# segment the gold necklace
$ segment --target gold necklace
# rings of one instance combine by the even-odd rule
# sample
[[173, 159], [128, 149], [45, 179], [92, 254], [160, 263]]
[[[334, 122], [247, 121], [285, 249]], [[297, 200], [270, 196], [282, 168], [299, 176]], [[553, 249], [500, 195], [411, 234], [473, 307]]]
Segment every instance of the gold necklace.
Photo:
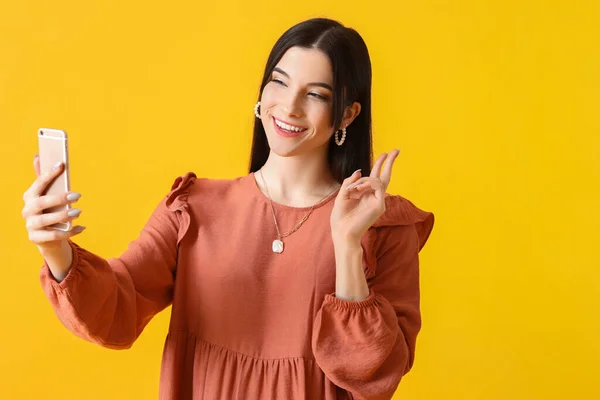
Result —
[[325, 196], [318, 202], [312, 206], [310, 208], [306, 215], [302, 219], [292, 230], [286, 233], [282, 234], [280, 233], [278, 225], [275, 214], [273, 203], [268, 192], [268, 188], [261, 169], [259, 171], [261, 175], [267, 196], [270, 202], [271, 208], [272, 213], [277, 232], [277, 239], [274, 240], [272, 244], [272, 251], [275, 253], [283, 253], [284, 245], [282, 239], [290, 235], [299, 229], [302, 225], [307, 219], [310, 215], [316, 206], [322, 202], [333, 193], [339, 189], [336, 189], [330, 192]]

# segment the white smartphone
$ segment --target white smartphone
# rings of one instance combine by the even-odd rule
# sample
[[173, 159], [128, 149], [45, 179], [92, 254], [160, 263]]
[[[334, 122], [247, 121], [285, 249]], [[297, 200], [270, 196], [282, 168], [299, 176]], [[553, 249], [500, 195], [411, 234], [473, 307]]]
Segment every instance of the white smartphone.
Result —
[[[39, 150], [40, 172], [42, 174], [50, 170], [58, 161], [63, 162], [64, 166], [63, 172], [52, 181], [41, 195], [52, 194], [63, 194], [70, 191], [70, 180], [69, 169], [70, 171], [68, 152], [68, 139], [67, 134], [64, 130], [45, 128], [38, 129], [38, 144]], [[49, 228], [65, 231], [70, 231], [73, 226], [71, 221], [58, 223], [47, 227]], [[52, 207], [43, 211], [43, 213], [49, 213], [71, 209], [70, 204], [60, 206]]]

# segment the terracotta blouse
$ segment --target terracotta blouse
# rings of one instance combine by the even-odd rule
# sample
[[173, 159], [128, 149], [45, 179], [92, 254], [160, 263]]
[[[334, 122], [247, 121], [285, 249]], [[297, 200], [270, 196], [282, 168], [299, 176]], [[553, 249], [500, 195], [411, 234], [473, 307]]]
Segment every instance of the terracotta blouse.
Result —
[[[190, 172], [176, 179], [169, 193], [160, 202], [139, 235], [118, 258], [105, 259], [69, 241], [74, 251], [73, 263], [66, 278], [59, 283], [53, 277], [45, 262], [40, 274], [41, 284], [60, 321], [75, 335], [108, 348], [125, 349], [130, 348], [153, 316], [171, 304], [172, 310], [162, 361], [159, 398], [204, 400], [305, 399], [391, 399], [402, 377], [413, 366], [416, 338], [421, 326], [419, 299], [419, 252], [428, 239], [434, 223], [433, 214], [419, 209], [404, 197], [386, 194], [386, 212], [362, 238], [364, 272], [370, 287], [370, 296], [361, 302], [348, 302], [335, 297], [335, 261], [329, 221], [336, 193], [317, 206], [298, 231], [284, 239], [285, 249], [280, 255], [272, 252], [276, 232], [268, 198], [259, 189], [253, 173], [231, 180], [203, 179]], [[287, 232], [301, 220], [309, 208], [296, 208], [274, 203], [277, 219], [282, 231]]]

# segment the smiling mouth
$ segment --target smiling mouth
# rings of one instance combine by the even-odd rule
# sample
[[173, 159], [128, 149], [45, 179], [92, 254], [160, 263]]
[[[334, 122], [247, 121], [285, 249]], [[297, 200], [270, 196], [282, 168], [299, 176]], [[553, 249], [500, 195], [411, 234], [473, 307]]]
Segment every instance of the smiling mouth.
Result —
[[274, 125], [282, 131], [287, 132], [285, 133], [296, 134], [301, 133], [307, 130], [307, 128], [305, 128], [289, 124], [286, 123], [274, 117], [272, 117], [273, 119]]

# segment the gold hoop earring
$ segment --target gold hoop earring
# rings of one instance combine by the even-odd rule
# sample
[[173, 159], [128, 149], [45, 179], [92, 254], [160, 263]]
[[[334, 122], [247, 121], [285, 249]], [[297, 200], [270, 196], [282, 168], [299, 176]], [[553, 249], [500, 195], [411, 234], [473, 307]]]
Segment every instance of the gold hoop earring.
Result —
[[338, 135], [339, 131], [336, 131], [336, 132], [334, 136], [335, 143], [339, 146], [342, 146], [346, 138], [346, 129], [345, 126], [342, 130], [342, 136], [341, 140], [338, 139]]
[[255, 116], [259, 119], [261, 119], [261, 117], [259, 113], [259, 108], [261, 103], [262, 102], [258, 101], [255, 106], [254, 108], [254, 112]]

